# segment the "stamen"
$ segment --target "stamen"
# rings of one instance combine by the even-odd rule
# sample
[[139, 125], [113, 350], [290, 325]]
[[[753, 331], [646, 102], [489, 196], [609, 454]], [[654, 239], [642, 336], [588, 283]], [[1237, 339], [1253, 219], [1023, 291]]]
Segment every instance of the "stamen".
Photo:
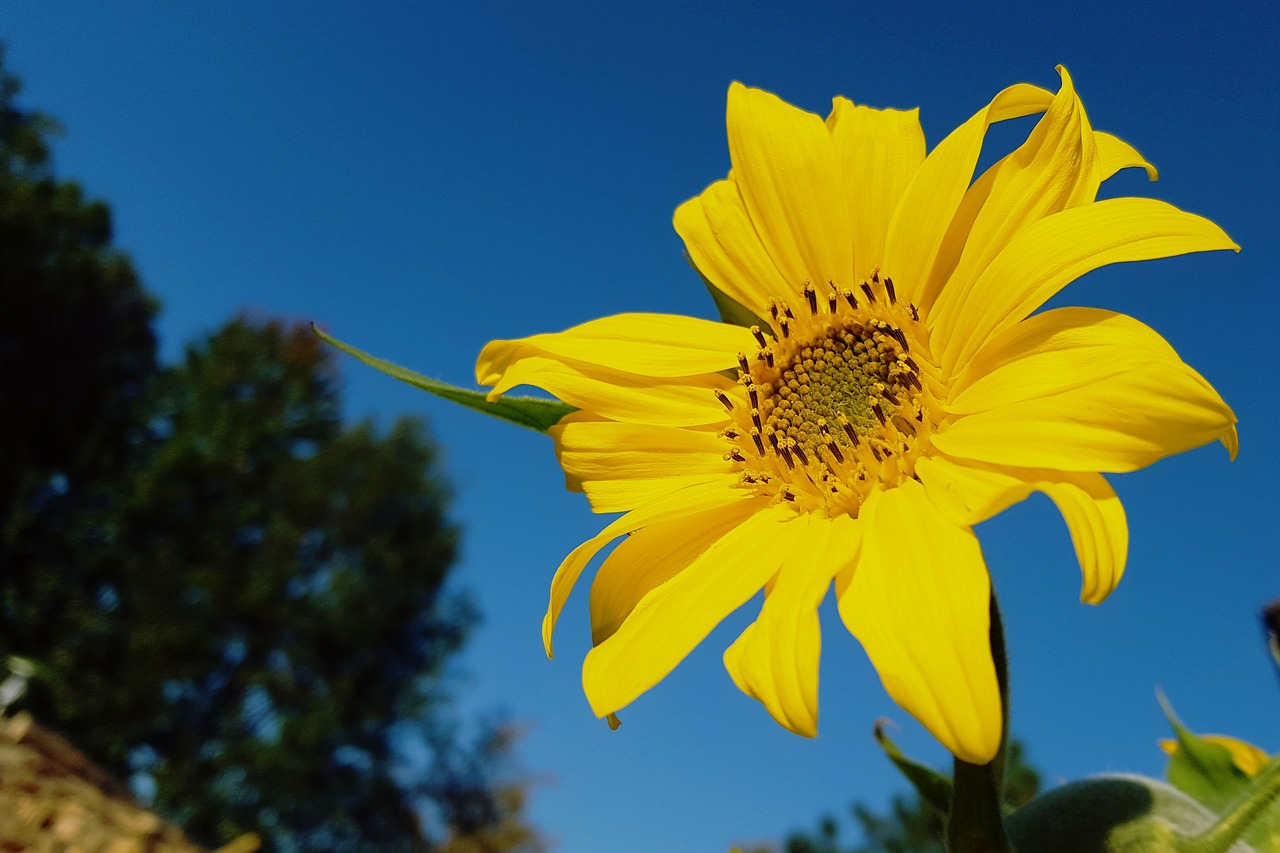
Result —
[[907, 339], [905, 333], [900, 328], [889, 326], [889, 331], [898, 342], [906, 353], [910, 351]]
[[915, 361], [908, 355], [904, 360], [914, 374], [919, 374], [919, 368]]
[[888, 390], [885, 389], [881, 391], [881, 395], [888, 400], [891, 404], [895, 405], [899, 405], [899, 401], [897, 397]]
[[722, 457], [727, 461], [744, 462], [746, 461], [741, 452], [737, 447], [733, 447]]
[[768, 367], [772, 368], [775, 366], [774, 355], [772, 349], [767, 349], [764, 354], [765, 360]]
[[800, 460], [803, 465], [808, 465], [809, 461], [801, 446], [793, 440], [789, 444], [789, 448]]
[[884, 285], [890, 304], [896, 304], [896, 295], [894, 285], [892, 279], [887, 276], [884, 280]]
[[783, 310], [787, 318], [791, 320], [795, 320], [795, 316], [793, 313], [789, 304], [783, 304]]
[[733, 407], [732, 401], [721, 389], [716, 389], [714, 392], [717, 398], [728, 411], [732, 411]]
[[871, 407], [882, 427], [886, 425], [886, 418], [882, 409], [878, 402], [871, 405]]
[[836, 313], [838, 306], [838, 293], [834, 290], [834, 286], [832, 283], [833, 290], [828, 296], [828, 301], [829, 313], [834, 314]]
[[874, 445], [868, 444], [868, 446], [873, 456], [877, 462], [882, 462], [883, 458], [880, 452]]
[[872, 289], [868, 283], [864, 282], [860, 286], [864, 293], [867, 297], [869, 302], [873, 303], [876, 301], [874, 293]]
[[759, 326], [754, 325], [749, 329], [762, 349], [767, 348], [767, 340], [764, 335]]
[[919, 320], [919, 315], [917, 307], [912, 303], [909, 305], [912, 318], [912, 320], [918, 322]]
[[808, 302], [811, 313], [817, 315], [817, 297], [816, 292], [812, 285], [806, 282], [803, 292]]
[[841, 293], [852, 309], [856, 310], [858, 308], [858, 304], [852, 290], [846, 288]]
[[827, 447], [830, 453], [835, 457], [838, 462], [842, 463], [845, 461], [837, 443], [828, 437]]
[[839, 423], [843, 428], [853, 447], [857, 448], [859, 445], [859, 439], [855, 430], [844, 414], [840, 413], [837, 417]]
[[751, 434], [759, 455], [764, 456], [765, 454], [765, 449], [761, 437], [759, 428], [753, 428]]
[[744, 375], [750, 375], [750, 370], [749, 363], [744, 353], [738, 352], [738, 363], [740, 371]]
[[[789, 338], [789, 325], [786, 319], [781, 319], [779, 322], [782, 335], [784, 339]], [[790, 314], [790, 309], [787, 309], [787, 313]]]

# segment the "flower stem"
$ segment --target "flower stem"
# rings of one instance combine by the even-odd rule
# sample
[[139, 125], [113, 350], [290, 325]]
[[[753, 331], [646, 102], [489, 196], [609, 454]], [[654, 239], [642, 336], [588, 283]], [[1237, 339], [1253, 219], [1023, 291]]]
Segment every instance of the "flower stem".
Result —
[[1001, 698], [1002, 730], [1000, 747], [993, 761], [984, 765], [971, 764], [958, 758], [954, 759], [954, 787], [947, 827], [949, 853], [1012, 853], [1012, 848], [1005, 834], [1002, 816], [1001, 792], [1008, 733], [1008, 684], [1007, 661], [1002, 620], [993, 590], [990, 601], [990, 643]]
[[1223, 816], [1218, 822], [1201, 834], [1178, 840], [1177, 853], [1224, 853], [1249, 830], [1253, 822], [1280, 794], [1280, 757], [1273, 760], [1259, 772], [1250, 785], [1236, 801], [1226, 808]]

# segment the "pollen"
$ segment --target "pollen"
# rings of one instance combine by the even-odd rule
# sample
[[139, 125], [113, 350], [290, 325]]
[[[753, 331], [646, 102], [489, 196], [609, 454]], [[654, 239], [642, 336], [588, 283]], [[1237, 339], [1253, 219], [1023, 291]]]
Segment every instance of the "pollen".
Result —
[[759, 352], [739, 354], [737, 406], [718, 393], [737, 427], [721, 433], [733, 446], [725, 458], [741, 464], [743, 485], [804, 508], [855, 515], [874, 485], [892, 486], [913, 474], [914, 461], [926, 450], [932, 426], [938, 419], [936, 370], [929, 353], [928, 336], [913, 305], [901, 303], [891, 280], [874, 275], [854, 289], [830, 282], [822, 289], [805, 282], [795, 302], [776, 298], [770, 308], [770, 330], [751, 327]]

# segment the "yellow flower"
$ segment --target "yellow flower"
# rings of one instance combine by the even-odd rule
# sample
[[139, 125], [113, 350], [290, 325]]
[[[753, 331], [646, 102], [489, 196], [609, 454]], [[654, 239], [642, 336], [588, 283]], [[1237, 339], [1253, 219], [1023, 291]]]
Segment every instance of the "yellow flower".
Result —
[[[583, 670], [585, 693], [598, 716], [611, 715], [661, 680], [729, 613], [765, 589], [761, 614], [727, 650], [724, 661], [735, 683], [783, 725], [804, 736], [816, 734], [819, 631], [816, 609], [834, 580], [841, 618], [865, 649], [890, 695], [956, 755], [974, 763], [993, 758], [1003, 725], [989, 639], [989, 578], [972, 526], [1039, 490], [1055, 501], [1068, 525], [1084, 575], [1083, 601], [1103, 601], [1120, 579], [1128, 546], [1124, 511], [1100, 472], [1125, 472], [1219, 438], [1236, 453], [1235, 416], [1219, 396], [1158, 334], [1130, 317], [1087, 307], [1034, 312], [1070, 281], [1101, 265], [1237, 246], [1215, 224], [1156, 200], [1134, 198], [1094, 201], [1100, 183], [1124, 167], [1150, 167], [1127, 143], [1092, 129], [1067, 73], [1057, 94], [1024, 83], [1006, 90], [927, 154], [917, 111], [874, 110], [837, 97], [826, 121], [762, 91], [731, 85], [726, 106], [731, 175], [679, 207], [673, 220], [695, 266], [710, 283], [760, 318], [752, 328], [672, 315], [632, 314], [603, 318], [559, 333], [489, 343], [478, 358], [477, 377], [496, 396], [518, 385], [536, 385], [579, 409], [551, 430], [569, 487], [585, 492], [595, 512], [627, 513], [571, 553], [556, 572], [543, 631], [548, 655], [556, 618], [586, 564], [609, 542], [630, 533], [600, 566], [589, 595], [593, 642]], [[1041, 112], [1043, 116], [1022, 145], [970, 184], [986, 131], [991, 123]]]
[[[1229, 736], [1212, 734], [1198, 736], [1201, 740], [1221, 746], [1228, 750], [1235, 765], [1241, 772], [1250, 777], [1256, 776], [1260, 770], [1270, 762], [1271, 756], [1264, 750], [1254, 745]], [[1180, 749], [1177, 739], [1161, 739], [1158, 744], [1166, 754], [1172, 757]]]

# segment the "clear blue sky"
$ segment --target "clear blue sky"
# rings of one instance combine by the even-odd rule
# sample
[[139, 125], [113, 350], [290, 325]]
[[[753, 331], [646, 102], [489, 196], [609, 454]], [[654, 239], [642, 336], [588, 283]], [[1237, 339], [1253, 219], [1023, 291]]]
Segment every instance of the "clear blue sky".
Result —
[[[56, 147], [57, 169], [113, 205], [119, 239], [165, 307], [159, 323], [165, 357], [241, 309], [320, 322], [348, 341], [443, 379], [469, 385], [476, 353], [487, 340], [560, 329], [605, 314], [634, 310], [712, 315], [669, 222], [674, 207], [728, 170], [722, 110], [729, 81], [742, 80], [824, 114], [836, 93], [873, 106], [919, 107], [930, 146], [1007, 84], [1024, 80], [1056, 88], [1055, 63], [1070, 68], [1094, 124], [1134, 143], [1162, 172], [1158, 183], [1123, 174], [1106, 193], [1154, 195], [1220, 222], [1244, 250], [1107, 269], [1072, 285], [1058, 302], [1120, 309], [1154, 326], [1218, 388], [1240, 417], [1241, 455], [1235, 465], [1214, 445], [1113, 480], [1132, 525], [1128, 576], [1102, 607], [1078, 604], [1079, 577], [1067, 531], [1048, 500], [1033, 498], [978, 531], [1005, 610], [1012, 658], [1013, 726], [1051, 782], [1106, 770], [1163, 772], [1155, 740], [1167, 733], [1153, 694], [1159, 683], [1193, 729], [1231, 732], [1280, 751], [1278, 680], [1263, 656], [1256, 610], [1280, 592], [1276, 352], [1280, 119], [1274, 95], [1278, 18], [1273, 0], [1213, 4], [1092, 0], [1067, 4], [716, 3], [318, 2], [8, 1], [0, 21], [11, 68], [27, 78], [24, 102], [60, 117], [69, 133]], [[461, 706], [468, 712], [501, 707], [527, 726], [522, 761], [539, 778], [531, 815], [564, 853], [692, 853], [780, 835], [859, 798], [879, 805], [904, 787], [869, 737], [877, 716], [894, 717], [907, 749], [939, 764], [946, 755], [887, 698], [857, 645], [827, 610], [819, 739], [791, 736], [730, 684], [719, 655], [754, 614], [737, 613], [667, 680], [628, 709], [618, 733], [593, 718], [580, 689], [579, 665], [589, 646], [585, 588], [569, 602], [553, 663], [544, 658], [538, 631], [552, 571], [566, 552], [601, 526], [580, 495], [567, 494], [546, 438], [449, 407], [349, 360], [343, 362], [348, 416], [388, 422], [401, 412], [427, 415], [445, 450], [466, 542], [457, 580], [473, 591], [487, 619], [462, 659]]]

